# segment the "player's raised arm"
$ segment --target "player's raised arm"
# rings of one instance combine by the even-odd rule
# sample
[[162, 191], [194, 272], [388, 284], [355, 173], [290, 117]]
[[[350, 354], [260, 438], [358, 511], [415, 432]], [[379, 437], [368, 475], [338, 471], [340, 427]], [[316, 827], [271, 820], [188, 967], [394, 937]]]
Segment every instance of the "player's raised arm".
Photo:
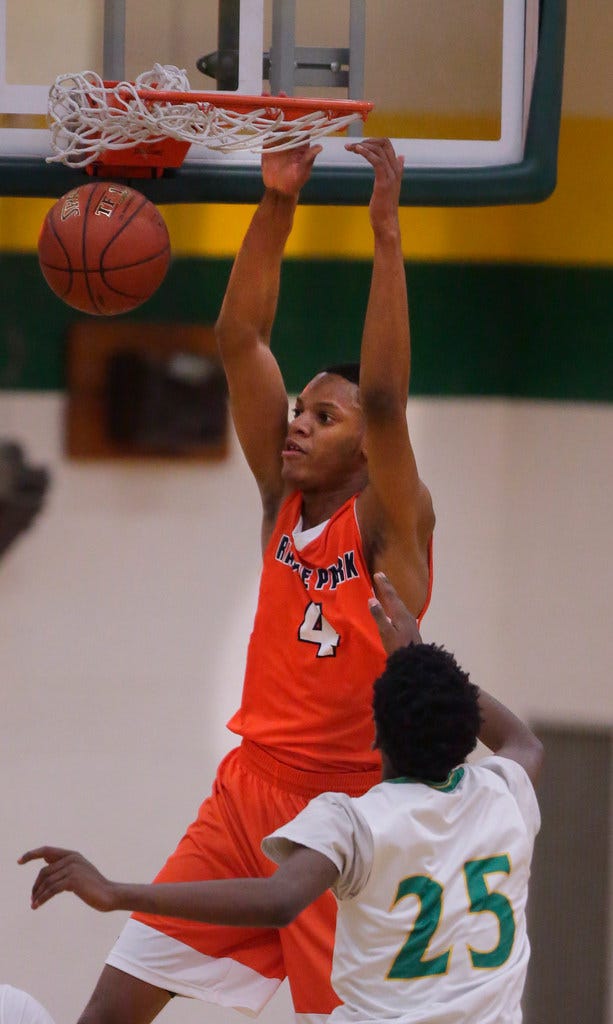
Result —
[[216, 327], [217, 340], [228, 383], [232, 414], [241, 445], [260, 489], [266, 517], [274, 518], [282, 493], [280, 454], [287, 431], [288, 409], [286, 390], [277, 362], [269, 348], [270, 337], [278, 303], [281, 265], [286, 242], [290, 233], [300, 190], [309, 177], [314, 160], [321, 147], [305, 145], [299, 148], [277, 153], [262, 154], [262, 170], [265, 192], [256, 210], [234, 263]]
[[360, 363], [360, 401], [365, 419], [369, 485], [361, 500], [360, 521], [367, 534], [383, 536], [387, 555], [378, 560], [376, 568], [384, 568], [392, 574], [403, 598], [416, 615], [420, 610], [428, 587], [428, 569], [425, 554], [434, 519], [430, 495], [419, 476], [409, 436], [406, 414], [411, 364], [409, 312], [398, 208], [404, 158], [397, 157], [389, 139], [369, 139], [346, 147], [365, 158], [374, 168], [374, 183], [369, 212], [374, 238], [373, 270], [362, 340]]
[[544, 749], [542, 743], [523, 721], [516, 716], [504, 705], [480, 687], [479, 694], [479, 706], [482, 717], [482, 722], [479, 734], [479, 740], [497, 755], [516, 761], [523, 767], [534, 785], [539, 778], [544, 759]]

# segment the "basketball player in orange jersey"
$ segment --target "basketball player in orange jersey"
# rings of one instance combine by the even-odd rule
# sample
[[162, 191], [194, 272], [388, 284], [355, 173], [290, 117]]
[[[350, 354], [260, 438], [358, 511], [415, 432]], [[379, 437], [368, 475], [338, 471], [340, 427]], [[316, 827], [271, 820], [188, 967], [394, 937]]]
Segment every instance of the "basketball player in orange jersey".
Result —
[[[242, 741], [220, 764], [212, 793], [155, 881], [168, 882], [270, 875], [274, 867], [260, 849], [261, 839], [295, 816], [318, 793], [334, 790], [358, 797], [381, 779], [379, 753], [373, 749], [372, 684], [385, 665], [383, 646], [368, 607], [374, 571], [385, 572], [410, 610], [419, 618], [428, 602], [431, 583], [430, 548], [434, 519], [430, 494], [419, 478], [407, 428], [406, 409], [410, 367], [409, 319], [398, 213], [402, 165], [389, 140], [377, 139], [347, 144], [374, 167], [374, 184], [369, 210], [374, 239], [374, 264], [361, 348], [359, 384], [347, 378], [344, 366], [319, 373], [299, 394], [288, 426], [287, 393], [269, 342], [278, 299], [281, 262], [299, 197], [320, 147], [265, 154], [261, 163], [265, 190], [235, 261], [217, 325], [218, 342], [227, 377], [235, 427], [261, 494], [263, 566], [258, 606], [249, 648], [241, 707], [228, 724]], [[297, 1019], [308, 1024], [323, 1021], [339, 1001], [329, 985], [335, 921], [335, 899], [328, 891], [284, 930], [241, 929], [136, 913], [127, 921], [80, 1020], [81, 1024], [146, 1024], [177, 994], [257, 1014], [287, 976]]]

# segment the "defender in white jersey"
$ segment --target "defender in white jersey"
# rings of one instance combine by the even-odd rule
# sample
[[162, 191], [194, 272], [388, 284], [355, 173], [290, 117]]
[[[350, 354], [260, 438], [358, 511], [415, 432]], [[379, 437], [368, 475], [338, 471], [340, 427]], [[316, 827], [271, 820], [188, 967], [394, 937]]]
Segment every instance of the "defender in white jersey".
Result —
[[[32, 890], [32, 907], [38, 907], [62, 890], [71, 890], [98, 910], [139, 910], [223, 924], [280, 928], [292, 921], [312, 901], [330, 887], [339, 901], [332, 982], [342, 1003], [330, 1016], [334, 1024], [380, 1024], [385, 1021], [419, 1024], [517, 1024], [522, 1020], [520, 1004], [529, 956], [525, 914], [532, 849], [541, 820], [533, 786], [542, 762], [542, 744], [511, 712], [473, 684], [446, 650], [420, 641], [416, 623], [384, 576], [376, 574], [372, 612], [389, 656], [385, 670], [375, 683], [373, 705], [377, 739], [383, 761], [383, 781], [359, 798], [328, 792], [312, 800], [292, 821], [263, 840], [263, 851], [280, 866], [270, 877], [144, 885], [112, 883], [78, 853], [47, 846], [27, 852], [20, 860], [46, 859]], [[465, 762], [478, 737], [495, 754], [474, 765]]]
[[475, 766], [464, 765], [452, 771], [445, 783], [436, 784], [403, 777], [388, 779], [358, 799], [330, 792], [314, 799], [293, 821], [264, 840], [263, 851], [279, 864], [301, 845], [332, 860], [339, 874], [331, 888], [339, 901], [331, 985], [344, 1003], [332, 1012], [330, 1022], [379, 1022], [383, 1020], [435, 1024], [517, 1024], [521, 1020], [520, 1003], [529, 955], [525, 911], [531, 854], [540, 819], [533, 788], [523, 768], [503, 757], [490, 757]]

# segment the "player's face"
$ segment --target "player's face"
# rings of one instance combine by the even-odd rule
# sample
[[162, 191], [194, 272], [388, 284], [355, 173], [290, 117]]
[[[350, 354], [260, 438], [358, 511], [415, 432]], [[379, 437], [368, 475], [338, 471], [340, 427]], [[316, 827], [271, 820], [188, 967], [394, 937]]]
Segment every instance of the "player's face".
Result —
[[315, 490], [336, 489], [351, 481], [355, 475], [365, 469], [364, 442], [364, 423], [359, 403], [359, 395], [357, 386], [335, 374], [322, 373], [313, 379], [297, 398], [282, 455], [282, 470], [284, 480], [303, 490]]

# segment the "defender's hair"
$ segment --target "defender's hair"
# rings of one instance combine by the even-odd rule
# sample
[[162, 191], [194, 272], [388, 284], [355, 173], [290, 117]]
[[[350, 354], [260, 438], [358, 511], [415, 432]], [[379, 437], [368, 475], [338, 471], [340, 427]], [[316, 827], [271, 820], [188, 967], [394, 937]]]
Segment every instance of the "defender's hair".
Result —
[[356, 362], [348, 362], [335, 364], [325, 367], [318, 372], [325, 373], [334, 374], [342, 377], [355, 385], [359, 385], [360, 364]]
[[481, 719], [478, 703], [478, 689], [456, 662], [454, 656], [442, 647], [431, 644], [412, 644], [396, 651], [388, 658], [386, 668], [374, 685], [373, 708], [378, 744], [388, 757], [395, 772], [400, 776], [408, 776], [426, 781], [443, 782], [454, 767], [461, 763], [475, 747]]

